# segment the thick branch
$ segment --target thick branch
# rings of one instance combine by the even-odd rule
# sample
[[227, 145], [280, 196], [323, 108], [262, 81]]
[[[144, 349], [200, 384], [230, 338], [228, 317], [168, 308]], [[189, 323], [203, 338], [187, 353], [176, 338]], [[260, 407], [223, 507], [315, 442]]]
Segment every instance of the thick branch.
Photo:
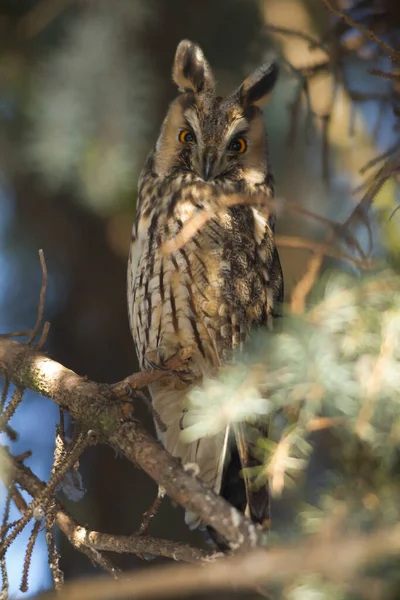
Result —
[[234, 545], [252, 546], [263, 543], [265, 534], [260, 528], [255, 526], [239, 512], [195, 477], [185, 472], [175, 459], [135, 420], [124, 421], [120, 403], [116, 402], [110, 386], [89, 381], [29, 346], [3, 339], [0, 343], [0, 374], [5, 376], [18, 387], [30, 389], [51, 399], [89, 429], [98, 431], [108, 439], [109, 443], [120, 450], [128, 459], [141, 467], [148, 475], [165, 488], [167, 494], [179, 504], [199, 515], [203, 521], [210, 525]]

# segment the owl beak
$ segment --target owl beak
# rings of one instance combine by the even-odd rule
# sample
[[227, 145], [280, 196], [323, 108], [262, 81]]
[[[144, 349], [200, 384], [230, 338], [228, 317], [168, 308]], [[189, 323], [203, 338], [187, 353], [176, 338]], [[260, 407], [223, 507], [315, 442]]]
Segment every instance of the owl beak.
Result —
[[211, 179], [213, 174], [215, 163], [215, 157], [214, 153], [206, 152], [204, 159], [203, 166], [203, 178], [206, 182], [207, 181]]

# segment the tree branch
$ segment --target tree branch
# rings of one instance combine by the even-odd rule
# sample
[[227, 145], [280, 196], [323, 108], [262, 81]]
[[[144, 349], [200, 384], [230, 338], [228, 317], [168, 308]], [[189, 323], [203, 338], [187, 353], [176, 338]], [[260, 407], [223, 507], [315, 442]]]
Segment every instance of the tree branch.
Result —
[[253, 524], [238, 511], [199, 480], [185, 471], [173, 457], [134, 419], [126, 420], [121, 409], [121, 404], [112, 393], [112, 386], [94, 383], [78, 375], [35, 349], [11, 340], [0, 339], [0, 374], [5, 376], [18, 387], [30, 389], [42, 395], [50, 398], [90, 430], [95, 430], [107, 438], [108, 442], [123, 453], [132, 462], [140, 466], [152, 479], [165, 488], [167, 494], [179, 504], [197, 514], [201, 519], [220, 533], [235, 547], [252, 546], [265, 543], [265, 531]]
[[[65, 510], [57, 501], [55, 511], [55, 522], [74, 547], [81, 551], [83, 545], [90, 552], [86, 552], [94, 562], [98, 562], [92, 550], [98, 550], [122, 553], [129, 553], [140, 555], [147, 553], [188, 562], [193, 562], [210, 558], [210, 552], [181, 543], [147, 536], [135, 535], [126, 536], [101, 533], [89, 530], [79, 525]], [[47, 485], [37, 477], [30, 469], [9, 455], [3, 450], [1, 454], [1, 460], [6, 469], [11, 475], [12, 481], [24, 489], [34, 498], [42, 495]], [[17, 497], [19, 509], [24, 513], [27, 508], [26, 502], [22, 505]]]
[[348, 582], [360, 567], [385, 557], [396, 556], [400, 554], [400, 524], [365, 535], [357, 533], [342, 534], [331, 536], [314, 535], [304, 542], [272, 549], [258, 549], [231, 557], [227, 557], [206, 565], [162, 566], [148, 571], [126, 574], [116, 581], [112, 581], [99, 578], [74, 582], [66, 585], [59, 596], [49, 593], [40, 596], [40, 600], [76, 600], [83, 598], [87, 600], [105, 600], [111, 597], [115, 600], [139, 599], [171, 597], [177, 598], [200, 592], [235, 589], [243, 591], [280, 582], [288, 582], [302, 575], [318, 574], [338, 584]]

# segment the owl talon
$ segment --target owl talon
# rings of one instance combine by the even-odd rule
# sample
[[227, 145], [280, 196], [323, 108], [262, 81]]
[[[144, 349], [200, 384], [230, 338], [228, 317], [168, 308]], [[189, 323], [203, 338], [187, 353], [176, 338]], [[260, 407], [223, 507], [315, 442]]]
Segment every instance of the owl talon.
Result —
[[122, 398], [119, 402], [121, 414], [122, 415], [120, 421], [122, 423], [130, 422], [134, 422], [138, 420], [132, 415], [134, 415], [134, 411], [133, 404], [130, 400], [122, 400]]
[[155, 370], [166, 371], [168, 371], [168, 368], [166, 368], [163, 361], [159, 361], [162, 363], [160, 364], [155, 363], [152, 359], [146, 358], [146, 361], [150, 367], [151, 368]]
[[174, 359], [178, 355], [174, 355], [169, 361], [165, 361], [160, 356], [159, 363], [154, 362], [154, 361], [147, 357], [146, 356], [146, 361], [151, 369], [165, 372], [171, 375], [174, 375], [180, 378], [183, 382], [187, 382], [189, 377], [190, 381], [193, 377], [193, 372], [189, 369], [170, 368], [167, 363], [174, 360]]
[[170, 373], [177, 376], [184, 383], [189, 383], [194, 379], [194, 375], [192, 371], [187, 369], [188, 370], [171, 370]]
[[174, 369], [170, 369], [163, 360], [160, 360], [160, 364], [158, 364], [153, 361], [149, 359], [146, 359], [147, 362], [152, 369], [165, 372], [172, 375], [180, 373], [179, 372], [179, 371]]
[[185, 415], [188, 411], [188, 409], [184, 408], [186, 409], [183, 409], [181, 416], [179, 420], [179, 427], [181, 431], [185, 429], [183, 422]]

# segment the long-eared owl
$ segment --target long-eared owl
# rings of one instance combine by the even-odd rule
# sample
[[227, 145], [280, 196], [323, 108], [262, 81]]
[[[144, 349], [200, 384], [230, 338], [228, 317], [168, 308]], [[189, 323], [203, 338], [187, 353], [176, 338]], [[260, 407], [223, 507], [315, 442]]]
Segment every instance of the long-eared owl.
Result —
[[[128, 266], [128, 301], [130, 325], [141, 369], [147, 369], [154, 364], [161, 366], [183, 349], [191, 349], [187, 367], [192, 378], [167, 377], [153, 383], [150, 388], [157, 432], [166, 449], [184, 463], [197, 463], [200, 478], [217, 492], [227, 496], [226, 478], [236, 453], [238, 471], [249, 459], [245, 439], [239, 426], [230, 437], [230, 430], [186, 444], [180, 436], [184, 423], [185, 401], [190, 388], [204, 377], [214, 375], [220, 366], [228, 361], [233, 351], [240, 350], [254, 327], [271, 325], [283, 295], [282, 271], [274, 239], [275, 217], [271, 203], [253, 205], [247, 201], [253, 196], [273, 197], [273, 183], [268, 156], [267, 139], [260, 107], [268, 98], [277, 78], [278, 70], [275, 62], [262, 66], [244, 81], [236, 91], [224, 99], [216, 95], [213, 75], [200, 47], [185, 39], [178, 45], [173, 67], [173, 79], [180, 93], [170, 106], [155, 147], [148, 158], [139, 180], [139, 193]], [[208, 220], [172, 252], [164, 252], [165, 243], [177, 236], [190, 219], [231, 194], [244, 200], [230, 205]], [[255, 520], [262, 522], [267, 513], [268, 496], [267, 489], [252, 495], [241, 479], [246, 502], [230, 500]], [[197, 516], [187, 512], [186, 520], [192, 528], [200, 524]], [[226, 440], [233, 437], [237, 440], [232, 450]]]

